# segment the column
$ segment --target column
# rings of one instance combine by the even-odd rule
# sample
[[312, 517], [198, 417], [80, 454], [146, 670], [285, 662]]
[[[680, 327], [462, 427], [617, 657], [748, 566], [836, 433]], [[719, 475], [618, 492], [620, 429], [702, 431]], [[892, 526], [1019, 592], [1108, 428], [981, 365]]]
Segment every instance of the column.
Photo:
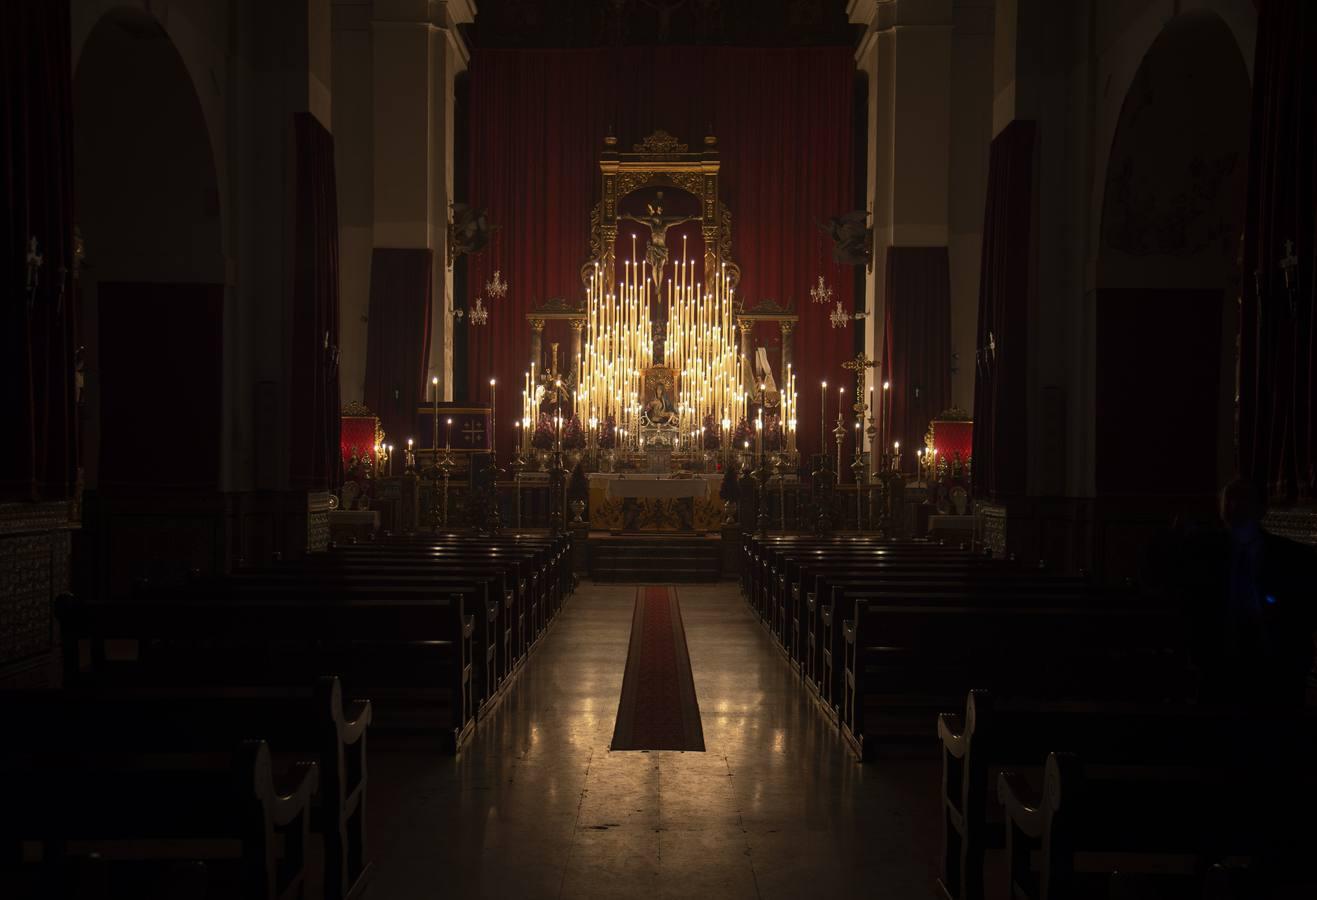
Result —
[[793, 349], [793, 333], [796, 322], [783, 320], [780, 324], [781, 338], [781, 363], [782, 371], [781, 376], [784, 383], [788, 369], [793, 369], [794, 356]]
[[531, 361], [535, 366], [537, 375], [544, 370], [542, 339], [546, 322], [542, 319], [533, 318], [529, 320], [531, 331]]
[[[753, 345], [753, 335], [754, 321], [741, 318], [738, 322], [740, 330], [740, 351], [743, 359], [742, 368], [742, 378], [753, 378], [754, 366]], [[751, 384], [745, 384], [743, 389], [747, 392], [754, 392], [755, 386]]]
[[374, 247], [425, 248], [431, 251], [431, 345], [425, 380], [438, 375], [442, 397], [452, 399], [452, 272], [448, 265], [447, 222], [453, 193], [454, 81], [467, 64], [469, 53], [457, 27], [474, 21], [474, 10], [468, 0], [429, 4], [405, 0], [374, 0], [372, 21], [374, 242]]
[[572, 319], [570, 323], [571, 330], [570, 357], [568, 361], [569, 371], [573, 378], [579, 380], [580, 373], [577, 369], [578, 362], [582, 349], [582, 335], [585, 324], [584, 319]]

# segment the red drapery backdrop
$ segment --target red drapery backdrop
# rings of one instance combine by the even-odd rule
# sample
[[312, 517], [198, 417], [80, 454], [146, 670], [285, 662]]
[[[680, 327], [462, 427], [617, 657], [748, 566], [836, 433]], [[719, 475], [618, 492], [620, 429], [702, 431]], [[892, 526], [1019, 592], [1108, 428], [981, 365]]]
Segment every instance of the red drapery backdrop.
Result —
[[[68, 0], [14, 0], [0, 4], [0, 409], [4, 410], [7, 435], [0, 443], [0, 499], [59, 499], [71, 496], [76, 480], [76, 397], [74, 379], [72, 127], [71, 96], [71, 31]], [[34, 290], [28, 291], [27, 248], [34, 237], [42, 260]]]
[[1006, 127], [991, 143], [982, 250], [976, 357], [973, 473], [976, 495], [994, 498], [1022, 496], [1026, 490], [1027, 309], [1033, 282], [1035, 207], [1033, 163], [1037, 124], [1019, 119]]
[[417, 447], [429, 447], [430, 436], [416, 434], [418, 408], [426, 396], [425, 376], [431, 336], [430, 328], [432, 253], [429, 249], [376, 248], [372, 254], [364, 402], [379, 417], [388, 442], [404, 447], [407, 437], [414, 437]]
[[[1259, 5], [1254, 77], [1243, 269], [1245, 281], [1241, 309], [1239, 448], [1242, 473], [1275, 497], [1292, 500], [1313, 493], [1317, 458], [1317, 318], [1313, 317], [1317, 296], [1317, 60], [1317, 6], [1307, 0], [1267, 0]], [[1288, 284], [1282, 259], [1293, 258]]]
[[293, 205], [292, 216], [295, 260], [293, 272], [292, 323], [290, 345], [292, 404], [290, 428], [290, 483], [313, 491], [337, 487], [340, 480], [339, 444], [340, 414], [338, 371], [339, 307], [338, 229], [333, 137], [309, 112], [294, 115]]
[[809, 286], [823, 273], [846, 308], [853, 308], [851, 272], [820, 268], [826, 238], [817, 227], [822, 220], [853, 208], [853, 54], [848, 47], [767, 49], [667, 47], [560, 51], [476, 50], [470, 66], [470, 175], [466, 197], [500, 226], [490, 247], [470, 262], [470, 304], [498, 268], [512, 285], [506, 300], [494, 301], [488, 326], [471, 329], [467, 371], [474, 401], [487, 401], [491, 374], [509, 389], [499, 392], [498, 446], [511, 448], [521, 378], [529, 363], [529, 335], [525, 314], [547, 297], [582, 298], [579, 269], [588, 256], [589, 216], [599, 190], [598, 154], [610, 129], [625, 149], [661, 127], [695, 150], [707, 134], [716, 135], [721, 153], [720, 194], [731, 213], [732, 255], [743, 271], [740, 295], [750, 307], [767, 297], [793, 302], [802, 319], [795, 335], [795, 365], [800, 383], [799, 447], [803, 454], [816, 450], [817, 380], [837, 380], [839, 363], [851, 355], [852, 330], [830, 328], [825, 311], [809, 304]]
[[883, 377], [892, 385], [885, 443], [901, 440], [907, 462], [914, 462], [913, 450], [922, 446], [930, 421], [950, 406], [950, 298], [948, 250], [944, 247], [891, 247], [888, 252], [886, 298], [886, 348], [883, 354]]

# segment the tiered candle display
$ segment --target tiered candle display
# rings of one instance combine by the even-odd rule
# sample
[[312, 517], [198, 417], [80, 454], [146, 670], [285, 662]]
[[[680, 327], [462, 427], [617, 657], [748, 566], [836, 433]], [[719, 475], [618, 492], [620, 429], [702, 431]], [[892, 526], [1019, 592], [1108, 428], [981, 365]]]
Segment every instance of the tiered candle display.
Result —
[[659, 290], [646, 260], [635, 261], [633, 240], [633, 259], [623, 263], [623, 277], [615, 291], [610, 290], [599, 267], [587, 292], [587, 315], [581, 357], [576, 361], [579, 378], [574, 411], [579, 420], [595, 431], [612, 416], [617, 426], [617, 448], [643, 450], [640, 419], [645, 399], [643, 372], [656, 362], [651, 313], [657, 293], [666, 293], [667, 325], [663, 364], [677, 372], [678, 413], [683, 426], [679, 438], [696, 439], [707, 419], [734, 424], [746, 416], [748, 399], [740, 388], [733, 291], [722, 268], [711, 288], [699, 284], [695, 267], [687, 259], [675, 265], [673, 275]]

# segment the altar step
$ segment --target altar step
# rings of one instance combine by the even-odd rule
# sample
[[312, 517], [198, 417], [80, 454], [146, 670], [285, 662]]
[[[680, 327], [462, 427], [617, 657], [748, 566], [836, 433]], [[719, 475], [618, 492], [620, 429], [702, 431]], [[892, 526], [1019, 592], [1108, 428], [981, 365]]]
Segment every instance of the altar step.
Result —
[[613, 582], [672, 583], [713, 582], [719, 580], [721, 569], [720, 542], [716, 540], [662, 536], [630, 538], [626, 537], [591, 540], [589, 548], [590, 573], [593, 580]]

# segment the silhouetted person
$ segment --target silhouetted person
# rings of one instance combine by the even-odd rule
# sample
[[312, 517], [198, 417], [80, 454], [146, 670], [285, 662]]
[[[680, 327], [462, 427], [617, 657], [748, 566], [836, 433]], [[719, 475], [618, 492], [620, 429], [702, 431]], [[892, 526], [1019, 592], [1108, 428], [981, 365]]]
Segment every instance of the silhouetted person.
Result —
[[1166, 559], [1165, 578], [1182, 603], [1190, 624], [1193, 655], [1202, 677], [1199, 696], [1206, 702], [1238, 703], [1250, 708], [1299, 709], [1304, 703], [1306, 679], [1312, 663], [1312, 631], [1317, 622], [1313, 587], [1317, 569], [1317, 556], [1313, 549], [1270, 533], [1261, 526], [1266, 508], [1253, 484], [1237, 479], [1221, 490], [1219, 527], [1190, 529], [1182, 533]]

